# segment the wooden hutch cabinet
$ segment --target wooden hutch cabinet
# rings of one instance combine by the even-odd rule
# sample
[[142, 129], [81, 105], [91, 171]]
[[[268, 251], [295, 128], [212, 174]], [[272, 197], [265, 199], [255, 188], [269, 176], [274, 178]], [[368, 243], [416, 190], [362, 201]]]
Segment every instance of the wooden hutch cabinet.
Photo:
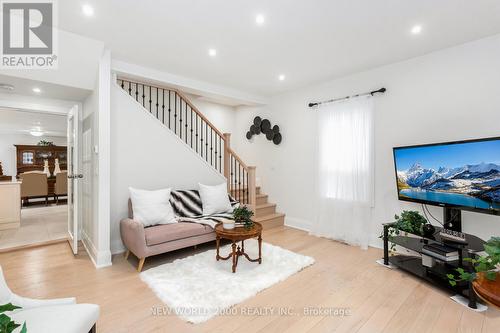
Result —
[[53, 174], [55, 166], [55, 159], [59, 159], [59, 165], [61, 170], [67, 170], [67, 146], [57, 146], [21, 145], [15, 145], [16, 149], [17, 165], [17, 173], [16, 177], [19, 177], [19, 174], [29, 171], [43, 171], [44, 167], [44, 161], [48, 160], [49, 169], [51, 176], [48, 180], [48, 187], [49, 195], [54, 193], [55, 178]]

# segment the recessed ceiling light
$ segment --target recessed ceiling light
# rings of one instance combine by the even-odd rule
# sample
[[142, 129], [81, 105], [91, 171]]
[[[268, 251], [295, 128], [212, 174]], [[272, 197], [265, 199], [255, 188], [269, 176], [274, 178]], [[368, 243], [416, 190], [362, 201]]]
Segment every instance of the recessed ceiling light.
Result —
[[217, 55], [217, 50], [213, 48], [209, 49], [208, 52], [209, 56], [214, 57]]
[[263, 25], [265, 21], [265, 19], [264, 15], [260, 14], [259, 13], [256, 17], [256, 21], [257, 25]]
[[416, 25], [412, 27], [411, 32], [412, 34], [417, 35], [421, 33], [422, 31], [422, 26], [420, 25]]
[[30, 132], [30, 133], [32, 136], [39, 137], [43, 136], [44, 133], [42, 131], [38, 130], [33, 130], [31, 131]]
[[286, 75], [282, 74], [278, 76], [278, 78], [280, 81], [284, 81], [285, 80], [285, 76]]
[[37, 87], [36, 87], [31, 90], [36, 93], [41, 93], [41, 89]]
[[82, 7], [82, 11], [84, 15], [90, 17], [94, 15], [94, 8], [88, 4], [84, 4]]

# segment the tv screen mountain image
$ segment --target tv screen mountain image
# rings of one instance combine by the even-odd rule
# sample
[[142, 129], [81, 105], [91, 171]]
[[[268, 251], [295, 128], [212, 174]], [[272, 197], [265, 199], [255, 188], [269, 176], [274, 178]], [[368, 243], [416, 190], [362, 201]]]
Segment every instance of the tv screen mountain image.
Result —
[[489, 210], [496, 214], [500, 212], [500, 138], [487, 139], [448, 143], [406, 147], [394, 148], [394, 156], [396, 172], [399, 199], [439, 205], [448, 205], [474, 209]]

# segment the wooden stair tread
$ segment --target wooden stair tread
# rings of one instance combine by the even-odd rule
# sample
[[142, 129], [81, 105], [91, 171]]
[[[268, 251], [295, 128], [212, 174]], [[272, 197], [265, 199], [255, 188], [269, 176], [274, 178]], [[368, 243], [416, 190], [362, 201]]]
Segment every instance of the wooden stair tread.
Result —
[[278, 204], [272, 203], [266, 203], [264, 204], [256, 205], [256, 209], [268, 208], [269, 207], [274, 207]]
[[253, 217], [254, 222], [258, 222], [261, 223], [265, 221], [270, 220], [277, 218], [283, 217], [286, 215], [282, 213], [273, 213], [275, 214], [271, 214], [257, 217]]
[[258, 198], [269, 197], [267, 196], [269, 195], [265, 194], [259, 193], [261, 194], [256, 194], [256, 197]]

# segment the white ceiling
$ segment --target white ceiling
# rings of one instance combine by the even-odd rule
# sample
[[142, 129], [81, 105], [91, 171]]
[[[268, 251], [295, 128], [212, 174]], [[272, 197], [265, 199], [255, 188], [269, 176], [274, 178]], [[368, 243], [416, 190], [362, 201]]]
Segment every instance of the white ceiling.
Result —
[[[95, 16], [91, 18], [82, 16], [80, 0], [59, 1], [59, 24], [62, 29], [103, 41], [111, 48], [113, 57], [117, 59], [265, 96], [273, 95], [295, 88], [425, 54], [433, 51], [495, 34], [500, 33], [500, 0], [321, 0], [209, 0], [172, 0], [168, 1], [148, 0], [87, 0], [95, 9]], [[265, 14], [266, 22], [261, 28], [255, 24], [256, 13]], [[422, 35], [414, 36], [409, 32], [414, 24], [422, 24]], [[217, 48], [217, 57], [208, 57], [208, 48]], [[277, 78], [279, 74], [286, 74], [286, 81], [280, 82]]]
[[[90, 91], [84, 89], [60, 85], [41, 81], [37, 81], [28, 79], [11, 76], [3, 75], [0, 74], [0, 84], [9, 84], [14, 86], [14, 90], [10, 91], [1, 89], [0, 93], [22, 95], [27, 96], [31, 96], [39, 98], [54, 99], [70, 101], [84, 101], [86, 97], [90, 94]], [[32, 88], [38, 88], [42, 91], [39, 93], [35, 93]]]
[[44, 132], [44, 136], [51, 136], [66, 137], [67, 119], [66, 115], [58, 115], [20, 110], [4, 108], [0, 108], [0, 133], [28, 134], [32, 130], [40, 130]]

